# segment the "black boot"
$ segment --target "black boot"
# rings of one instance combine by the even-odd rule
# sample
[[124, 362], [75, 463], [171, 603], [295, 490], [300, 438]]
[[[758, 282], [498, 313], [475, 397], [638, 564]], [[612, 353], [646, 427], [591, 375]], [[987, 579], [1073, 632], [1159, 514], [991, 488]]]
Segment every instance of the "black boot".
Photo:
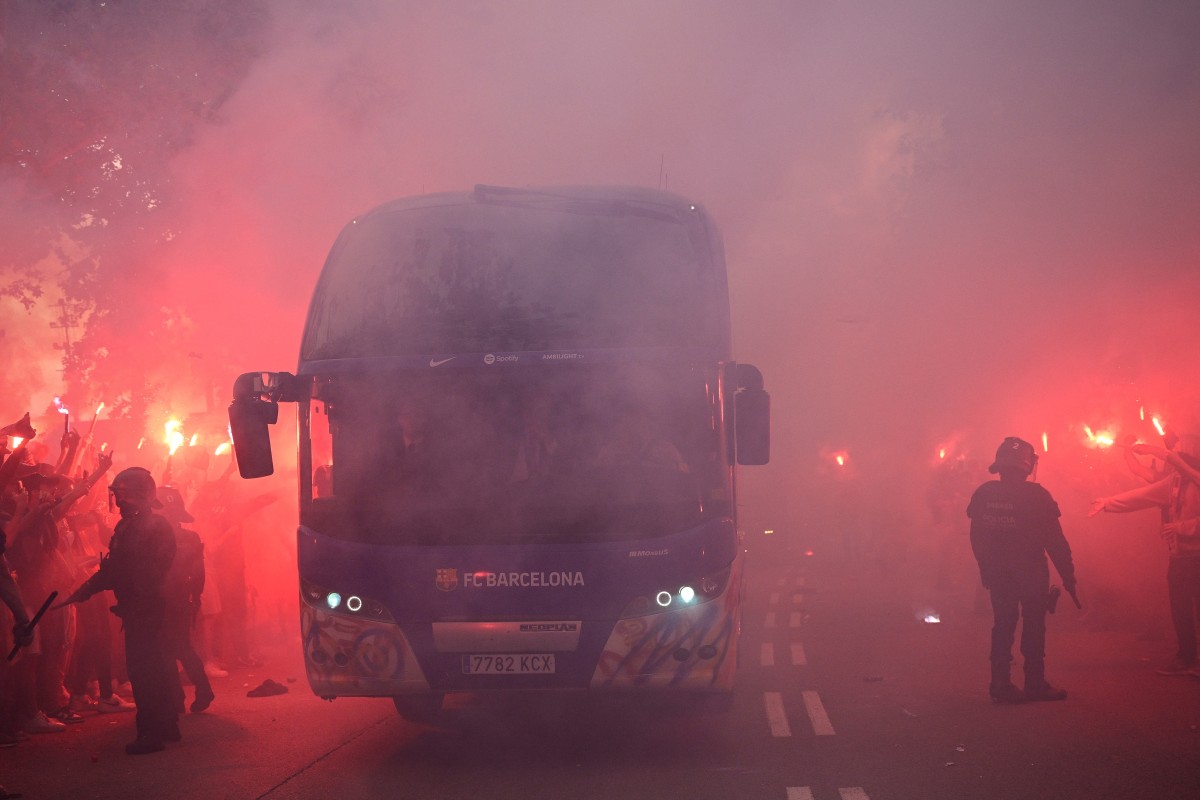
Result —
[[1005, 684], [991, 684], [989, 688], [989, 694], [994, 702], [1003, 703], [1019, 703], [1024, 702], [1027, 698], [1025, 694], [1013, 684], [1010, 682]]
[[198, 686], [196, 690], [195, 697], [190, 707], [191, 713], [201, 713], [207, 709], [215, 698], [215, 696], [210, 686], [206, 686], [202, 687]]
[[994, 702], [1007, 703], [1016, 703], [1023, 702], [1025, 698], [1023, 694], [1011, 681], [1009, 664], [999, 664], [993, 663], [991, 681], [989, 688], [989, 694]]
[[146, 737], [140, 736], [136, 740], [126, 745], [125, 752], [130, 755], [148, 754], [164, 750], [164, 744], [161, 738]]
[[1062, 689], [1055, 688], [1043, 679], [1039, 683], [1031, 684], [1027, 681], [1024, 692], [1024, 698], [1029, 701], [1059, 701], [1067, 699], [1067, 692]]
[[1025, 685], [1024, 696], [1027, 701], [1060, 701], [1067, 699], [1067, 692], [1052, 686], [1044, 678], [1044, 662], [1026, 662], [1025, 667]]

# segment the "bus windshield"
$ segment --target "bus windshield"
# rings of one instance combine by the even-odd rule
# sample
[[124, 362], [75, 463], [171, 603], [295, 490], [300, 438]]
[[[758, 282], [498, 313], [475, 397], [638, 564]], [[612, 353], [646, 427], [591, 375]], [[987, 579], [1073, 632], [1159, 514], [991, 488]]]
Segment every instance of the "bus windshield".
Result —
[[546, 205], [476, 203], [379, 210], [356, 222], [332, 250], [316, 290], [301, 347], [301, 362], [407, 354], [648, 347], [709, 347], [723, 353], [728, 346], [728, 313], [723, 270], [700, 214], [689, 212], [680, 217], [642, 210], [628, 204], [579, 204], [586, 212], [564, 202]]
[[302, 447], [309, 447], [313, 483], [305, 504], [310, 523], [327, 535], [363, 543], [404, 545], [514, 543], [579, 543], [650, 538], [682, 530], [731, 513], [722, 472], [729, 468], [721, 429], [717, 367], [560, 365], [550, 369], [518, 368], [401, 371], [382, 376], [329, 375], [315, 377], [307, 415], [302, 415]]

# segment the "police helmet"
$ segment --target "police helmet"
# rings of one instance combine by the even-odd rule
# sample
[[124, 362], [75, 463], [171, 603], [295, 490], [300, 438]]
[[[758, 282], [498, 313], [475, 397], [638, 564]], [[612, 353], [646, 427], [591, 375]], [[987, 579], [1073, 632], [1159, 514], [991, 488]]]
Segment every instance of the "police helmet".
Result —
[[150, 472], [143, 467], [131, 467], [121, 471], [115, 476], [109, 487], [109, 491], [115, 494], [120, 494], [155, 508], [162, 508], [162, 504], [157, 498], [157, 489], [156, 484]]
[[1004, 469], [1018, 470], [1025, 475], [1031, 474], [1036, 466], [1038, 459], [1033, 445], [1017, 437], [1010, 436], [1004, 439], [996, 452], [994, 463], [989, 466], [988, 471], [994, 474]]

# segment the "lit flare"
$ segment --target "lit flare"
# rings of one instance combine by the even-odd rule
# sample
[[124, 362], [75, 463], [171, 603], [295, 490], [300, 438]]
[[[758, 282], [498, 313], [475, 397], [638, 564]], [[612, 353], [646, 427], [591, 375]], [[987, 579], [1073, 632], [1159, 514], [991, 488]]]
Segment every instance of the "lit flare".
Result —
[[171, 419], [165, 425], [165, 431], [164, 442], [167, 446], [171, 457], [183, 445], [185, 438], [182, 429], [182, 422], [176, 419]]
[[1084, 425], [1084, 431], [1090, 444], [1095, 447], [1100, 448], [1108, 447], [1114, 444], [1115, 440], [1111, 432], [1103, 431], [1095, 434], [1089, 426]]

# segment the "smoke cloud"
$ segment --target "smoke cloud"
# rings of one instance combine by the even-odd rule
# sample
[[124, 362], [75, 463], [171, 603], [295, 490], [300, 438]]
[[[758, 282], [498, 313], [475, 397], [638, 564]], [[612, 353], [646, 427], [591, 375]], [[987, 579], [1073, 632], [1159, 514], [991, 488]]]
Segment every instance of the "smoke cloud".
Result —
[[[1200, 9], [1192, 2], [917, 2], [895, 5], [854, 2], [566, 2], [310, 2], [273, 4], [269, 45], [212, 124], [172, 166], [171, 180], [189, 204], [162, 291], [212, 343], [238, 370], [293, 368], [310, 291], [334, 236], [351, 217], [393, 197], [491, 184], [520, 186], [589, 183], [661, 186], [705, 204], [723, 230], [729, 261], [736, 357], [761, 367], [773, 397], [773, 464], [744, 472], [745, 527], [807, 529], [837, 513], [822, 499], [830, 452], [847, 452], [880, 521], [921, 544], [925, 497], [941, 448], [983, 467], [1006, 434], [1049, 443], [1038, 476], [1059, 498], [1083, 575], [1121, 588], [1120, 552], [1158, 547], [1153, 537], [1119, 540], [1118, 532], [1154, 528], [1148, 517], [1084, 521], [1088, 496], [1134, 484], [1116, 452], [1088, 448], [1082, 425], [1152, 439], [1143, 409], [1181, 430], [1200, 430], [1195, 301], [1200, 288]], [[234, 375], [213, 375], [226, 388]]]

